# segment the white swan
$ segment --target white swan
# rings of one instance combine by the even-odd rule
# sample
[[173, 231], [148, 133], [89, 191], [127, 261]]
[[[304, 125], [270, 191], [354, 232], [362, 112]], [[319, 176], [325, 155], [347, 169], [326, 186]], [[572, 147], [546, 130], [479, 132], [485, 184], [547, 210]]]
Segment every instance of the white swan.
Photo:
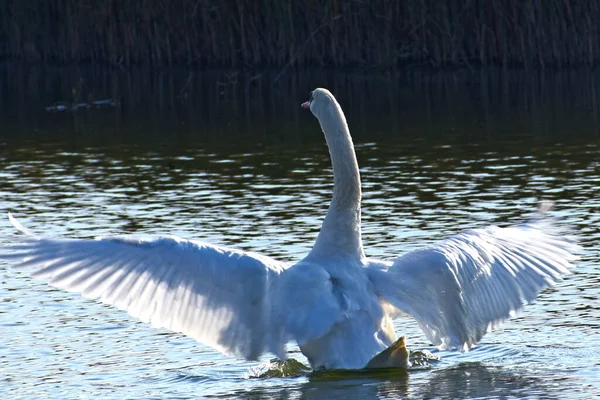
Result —
[[100, 238], [96, 240], [52, 239], [35, 237], [10, 216], [13, 225], [30, 236], [28, 240], [6, 250], [1, 257], [15, 262], [15, 267], [31, 270], [33, 276], [46, 279], [51, 285], [111, 304], [144, 321], [188, 335], [223, 352], [254, 360], [267, 351], [282, 359], [286, 357], [285, 344], [295, 340], [313, 368], [359, 369], [364, 367], [407, 366], [408, 360], [403, 338], [392, 345], [396, 338], [391, 321], [398, 312], [411, 314], [432, 343], [443, 349], [454, 348], [467, 352], [489, 330], [536, 297], [540, 290], [557, 282], [573, 266], [575, 245], [538, 221], [505, 228], [492, 226], [461, 233], [427, 248], [407, 253], [392, 262], [377, 261], [366, 258], [362, 248], [360, 220], [361, 189], [359, 172], [353, 145], [343, 112], [333, 95], [325, 89], [316, 89], [302, 106], [310, 109], [319, 121], [329, 147], [334, 173], [333, 199], [313, 249], [305, 258], [294, 265], [288, 265], [265, 256], [171, 236], [147, 240], [131, 238]]

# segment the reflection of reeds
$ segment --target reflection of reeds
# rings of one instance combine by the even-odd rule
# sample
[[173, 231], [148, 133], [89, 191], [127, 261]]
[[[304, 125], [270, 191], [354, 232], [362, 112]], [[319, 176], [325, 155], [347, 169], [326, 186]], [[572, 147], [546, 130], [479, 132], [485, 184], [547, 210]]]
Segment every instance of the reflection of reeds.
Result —
[[106, 0], [99, 2], [88, 0], [5, 0], [0, 7], [0, 57], [35, 62], [137, 64], [157, 66], [186, 65], [233, 67], [336, 66], [386, 68], [413, 63], [439, 67], [451, 65], [508, 65], [541, 66], [592, 65], [600, 61], [600, 3], [593, 0], [509, 0], [487, 1], [457, 0], [446, 1], [426, 0], [382, 1], [342, 0], [265, 0], [258, 2], [251, 0]]

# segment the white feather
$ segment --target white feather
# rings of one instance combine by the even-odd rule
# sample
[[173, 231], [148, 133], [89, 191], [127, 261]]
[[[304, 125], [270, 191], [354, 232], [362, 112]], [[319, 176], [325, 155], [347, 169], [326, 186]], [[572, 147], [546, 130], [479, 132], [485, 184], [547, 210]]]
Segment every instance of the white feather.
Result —
[[534, 300], [542, 289], [555, 284], [573, 267], [572, 261], [576, 260], [577, 245], [569, 240], [542, 229], [540, 224], [526, 224], [518, 226], [503, 228], [493, 226], [464, 232], [426, 248], [408, 253], [396, 259], [392, 265], [379, 265], [369, 269], [368, 274], [379, 296], [416, 319], [430, 341], [442, 349], [456, 348], [463, 351], [469, 350], [484, 334], [519, 310], [526, 304]]
[[273, 325], [271, 317], [273, 283], [287, 265], [267, 257], [173, 237], [161, 237], [156, 239], [102, 238], [95, 240], [52, 240], [46, 239], [30, 240], [12, 248], [10, 253], [2, 257], [23, 261], [14, 267], [32, 271], [34, 277], [46, 280], [53, 286], [66, 290], [81, 293], [88, 298], [99, 298], [102, 302], [113, 305], [155, 326], [183, 333], [224, 352], [255, 360], [266, 350], [284, 358], [283, 340], [267, 328]]

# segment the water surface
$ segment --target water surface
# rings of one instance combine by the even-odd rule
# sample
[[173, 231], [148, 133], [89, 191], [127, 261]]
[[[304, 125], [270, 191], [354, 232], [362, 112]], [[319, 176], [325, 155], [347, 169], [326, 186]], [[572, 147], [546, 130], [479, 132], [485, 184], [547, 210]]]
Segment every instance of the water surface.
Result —
[[[30, 229], [52, 236], [90, 237], [123, 234], [173, 234], [263, 253], [287, 261], [299, 260], [312, 246], [331, 197], [332, 179], [327, 150], [315, 118], [298, 108], [314, 86], [330, 86], [346, 110], [357, 148], [364, 189], [363, 234], [367, 256], [391, 258], [468, 228], [489, 224], [508, 224], [530, 215], [540, 197], [556, 201], [556, 215], [573, 228], [584, 248], [577, 270], [555, 288], [544, 291], [536, 302], [489, 335], [470, 353], [438, 352], [442, 360], [422, 369], [386, 376], [354, 375], [339, 379], [291, 378], [248, 379], [257, 364], [222, 355], [182, 335], [154, 329], [114, 309], [52, 288], [0, 263], [0, 393], [11, 398], [191, 398], [204, 397], [291, 398], [475, 398], [479, 397], [588, 398], [600, 395], [600, 351], [596, 348], [599, 329], [600, 151], [596, 76], [572, 73], [543, 76], [501, 73], [428, 75], [415, 73], [394, 77], [366, 77], [315, 73], [290, 76], [274, 85], [269, 77], [238, 74], [200, 75], [88, 70], [39, 71], [5, 65], [0, 71], [11, 80], [1, 80], [0, 211], [12, 211]], [[121, 107], [48, 114], [44, 107], [73, 96], [74, 86], [88, 98], [119, 98]], [[409, 318], [396, 321], [398, 333], [407, 335], [409, 348], [435, 350]], [[0, 225], [0, 241], [14, 244], [20, 237], [5, 219]], [[289, 346], [290, 356], [305, 361], [295, 346]]]

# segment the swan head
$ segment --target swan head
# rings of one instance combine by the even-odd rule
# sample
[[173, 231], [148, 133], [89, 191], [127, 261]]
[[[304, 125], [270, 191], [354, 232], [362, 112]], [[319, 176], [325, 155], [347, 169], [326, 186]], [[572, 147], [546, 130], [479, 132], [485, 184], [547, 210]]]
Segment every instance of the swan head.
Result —
[[329, 106], [333, 104], [337, 104], [337, 102], [332, 94], [326, 89], [321, 88], [317, 88], [310, 93], [309, 100], [301, 104], [301, 108], [310, 109], [314, 116], [320, 119], [324, 110], [329, 108]]
[[302, 108], [310, 109], [313, 115], [318, 119], [329, 146], [332, 144], [332, 140], [336, 140], [340, 138], [345, 138], [350, 140], [350, 147], [352, 145], [348, 128], [345, 116], [339, 104], [333, 95], [327, 89], [317, 88], [310, 93], [309, 100], [301, 105]]

